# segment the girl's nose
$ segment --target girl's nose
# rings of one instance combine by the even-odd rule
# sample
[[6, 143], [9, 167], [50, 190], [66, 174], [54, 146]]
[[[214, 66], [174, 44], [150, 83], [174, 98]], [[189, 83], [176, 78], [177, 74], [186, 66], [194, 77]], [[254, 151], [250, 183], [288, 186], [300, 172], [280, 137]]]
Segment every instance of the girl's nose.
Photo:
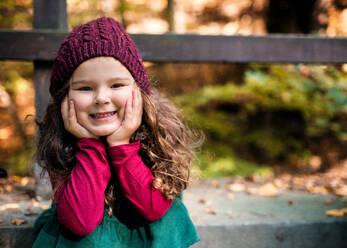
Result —
[[106, 104], [110, 103], [110, 99], [107, 93], [103, 90], [100, 90], [96, 92], [95, 99], [95, 104]]

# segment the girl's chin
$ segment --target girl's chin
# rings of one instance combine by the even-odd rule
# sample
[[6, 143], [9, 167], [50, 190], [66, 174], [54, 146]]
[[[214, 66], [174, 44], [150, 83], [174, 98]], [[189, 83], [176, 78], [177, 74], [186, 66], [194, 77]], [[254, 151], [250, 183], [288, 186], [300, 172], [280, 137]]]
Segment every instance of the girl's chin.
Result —
[[90, 132], [92, 133], [92, 134], [98, 137], [107, 136], [108, 136], [114, 133], [116, 131], [114, 130], [94, 130]]

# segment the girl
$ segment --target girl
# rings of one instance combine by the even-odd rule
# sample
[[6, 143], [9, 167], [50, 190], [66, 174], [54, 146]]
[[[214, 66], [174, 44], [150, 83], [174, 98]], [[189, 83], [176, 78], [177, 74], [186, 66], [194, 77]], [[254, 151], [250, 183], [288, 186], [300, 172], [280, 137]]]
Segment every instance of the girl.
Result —
[[190, 166], [194, 157], [193, 148], [197, 147], [196, 136], [184, 126], [177, 110], [169, 100], [151, 89], [147, 74], [135, 44], [120, 24], [113, 19], [103, 17], [77, 27], [63, 41], [53, 65], [49, 90], [52, 98], [42, 122], [37, 121], [39, 128], [36, 158], [41, 167], [49, 174], [53, 190], [53, 206], [41, 214], [36, 221], [34, 226], [35, 240], [32, 247], [188, 247], [200, 239], [179, 196], [186, 187], [189, 177]]

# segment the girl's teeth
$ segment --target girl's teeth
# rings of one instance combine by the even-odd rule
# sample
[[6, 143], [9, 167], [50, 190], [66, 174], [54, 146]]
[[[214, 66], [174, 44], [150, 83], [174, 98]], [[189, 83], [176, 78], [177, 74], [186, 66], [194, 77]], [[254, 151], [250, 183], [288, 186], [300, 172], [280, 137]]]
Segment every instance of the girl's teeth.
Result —
[[95, 114], [93, 115], [95, 119], [96, 118], [103, 118], [111, 116], [115, 113], [113, 112], [105, 114]]

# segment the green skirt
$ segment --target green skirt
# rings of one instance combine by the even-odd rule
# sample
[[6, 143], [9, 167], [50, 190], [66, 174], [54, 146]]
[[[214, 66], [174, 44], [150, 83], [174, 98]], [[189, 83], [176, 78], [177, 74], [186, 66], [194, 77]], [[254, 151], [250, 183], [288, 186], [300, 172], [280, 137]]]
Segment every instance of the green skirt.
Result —
[[170, 208], [161, 219], [149, 223], [137, 228], [130, 229], [115, 217], [109, 217], [106, 210], [104, 214], [102, 221], [94, 230], [91, 234], [82, 237], [74, 235], [61, 225], [59, 223], [57, 219], [56, 210], [54, 205], [49, 209], [42, 212], [35, 222], [34, 227], [35, 240], [32, 248], [49, 248], [53, 247], [60, 248], [75, 248], [79, 247], [88, 248], [94, 247], [107, 248], [130, 248], [144, 247], [165, 248], [179, 248], [187, 247], [199, 241], [199, 237], [186, 209], [180, 198], [176, 198], [173, 202]]

